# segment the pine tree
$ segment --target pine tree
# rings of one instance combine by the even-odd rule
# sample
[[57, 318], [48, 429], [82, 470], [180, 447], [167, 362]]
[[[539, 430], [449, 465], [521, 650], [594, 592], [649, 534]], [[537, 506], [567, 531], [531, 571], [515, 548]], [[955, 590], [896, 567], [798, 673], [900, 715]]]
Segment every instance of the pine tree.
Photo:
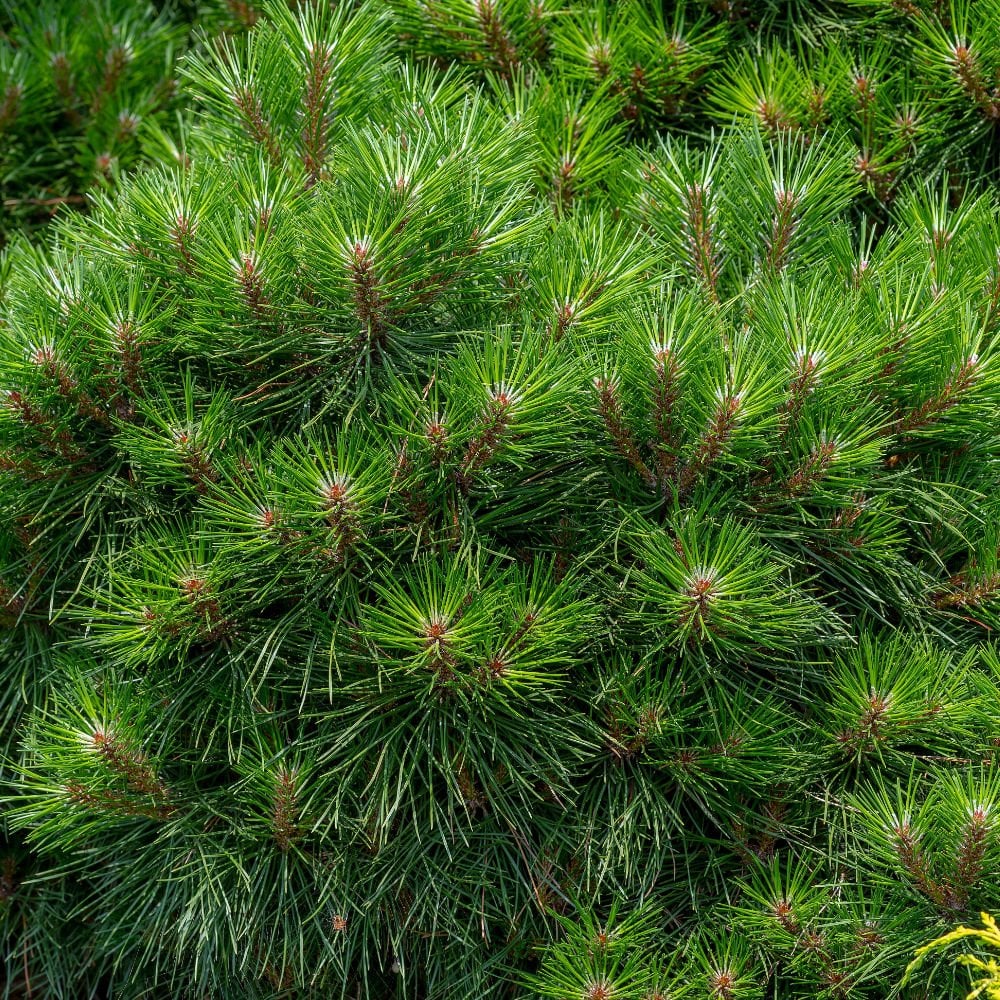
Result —
[[[225, 32], [182, 63], [197, 120], [180, 131], [180, 155], [92, 194], [89, 214], [57, 222], [46, 247], [19, 242], [9, 252], [0, 334], [0, 659], [3, 723], [1, 902], [6, 996], [718, 998], [889, 996], [919, 944], [1000, 904], [1000, 710], [998, 480], [1000, 269], [997, 197], [961, 158], [990, 147], [981, 123], [946, 175], [932, 155], [880, 188], [857, 164], [865, 127], [856, 92], [832, 118], [746, 119], [713, 134], [698, 101], [739, 112], [740, 74], [786, 66], [787, 25], [821, 32], [844, 4], [785, 21], [776, 4], [686, 4], [665, 19], [649, 5], [439, 4], [268, 5], [250, 33]], [[853, 4], [844, 25], [889, 24], [924, 53], [940, 52], [944, 31], [972, 32], [973, 6]], [[652, 35], [693, 24], [701, 47], [675, 75], [641, 64], [664, 89], [644, 105], [622, 76]], [[929, 146], [986, 106], [960, 84], [935, 96]], [[715, 47], [752, 34], [769, 56], [725, 66], [731, 89], [700, 90]], [[928, 961], [902, 996], [964, 996], [963, 975]], [[630, 48], [595, 79], [584, 63], [625, 24]], [[845, 68], [854, 34], [802, 65]], [[992, 65], [988, 21], [977, 22], [976, 67]], [[890, 95], [915, 86], [884, 51]]]

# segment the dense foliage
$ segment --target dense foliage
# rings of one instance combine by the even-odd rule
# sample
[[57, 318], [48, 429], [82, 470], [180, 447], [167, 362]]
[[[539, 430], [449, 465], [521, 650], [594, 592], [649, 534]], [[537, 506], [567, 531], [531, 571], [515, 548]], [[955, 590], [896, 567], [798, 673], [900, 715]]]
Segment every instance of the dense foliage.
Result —
[[149, 161], [180, 156], [177, 114], [194, 95], [180, 96], [177, 63], [186, 48], [204, 38], [243, 32], [258, 22], [263, 8], [246, 0], [201, 0], [172, 5], [131, 0], [39, 0], [29, 3], [0, 0], [0, 250], [18, 232], [34, 232], [57, 214], [84, 209], [91, 190], [110, 188], [121, 173]]
[[[182, 89], [198, 112], [165, 162], [93, 192], [89, 214], [58, 223], [46, 248], [18, 241], [7, 255], [0, 322], [0, 709], [3, 720], [1, 903], [7, 996], [718, 998], [889, 997], [919, 944], [1000, 904], [1000, 536], [1000, 212], [994, 190], [1000, 2], [657, 5], [401, 1], [218, 10], [211, 23], [224, 31], [181, 63]], [[901, 996], [964, 996], [969, 975], [928, 959]]]
[[170, 119], [176, 93], [175, 52], [187, 34], [174, 19], [134, 0], [47, 0], [28, 4], [8, 4], [0, 8], [0, 196], [0, 248], [14, 226], [35, 225], [65, 206], [79, 206], [88, 187], [109, 183], [119, 171], [133, 165], [156, 140], [157, 129]]

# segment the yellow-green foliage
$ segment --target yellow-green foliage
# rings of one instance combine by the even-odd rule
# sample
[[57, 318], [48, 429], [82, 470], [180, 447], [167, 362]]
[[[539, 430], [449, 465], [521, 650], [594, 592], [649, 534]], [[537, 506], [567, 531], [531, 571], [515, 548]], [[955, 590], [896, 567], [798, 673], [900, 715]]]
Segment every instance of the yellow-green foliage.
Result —
[[[971, 938], [988, 948], [1000, 952], [1000, 929], [995, 918], [984, 912], [981, 916], [983, 928], [961, 926], [918, 949], [914, 960], [907, 969], [906, 980], [922, 963], [927, 954], [949, 947], [956, 942]], [[995, 957], [984, 960], [972, 954], [965, 953], [957, 957], [957, 963], [966, 965], [984, 974], [981, 978], [974, 980], [973, 987], [965, 1000], [975, 1000], [982, 997], [992, 1000], [1000, 1000], [1000, 964]]]

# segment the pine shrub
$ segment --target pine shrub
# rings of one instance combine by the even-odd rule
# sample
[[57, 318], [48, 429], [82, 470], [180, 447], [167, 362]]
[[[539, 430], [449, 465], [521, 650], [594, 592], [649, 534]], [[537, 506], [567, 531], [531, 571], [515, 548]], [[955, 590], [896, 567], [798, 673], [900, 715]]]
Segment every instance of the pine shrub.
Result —
[[[3, 714], [1, 904], [7, 996], [457, 998], [888, 997], [919, 944], [1000, 902], [999, 482], [1000, 272], [997, 194], [961, 172], [896, 186], [874, 216], [854, 130], [842, 119], [769, 129], [745, 120], [705, 141], [633, 125], [613, 87], [571, 70], [573, 46], [650, 14], [651, 5], [598, 5], [541, 20], [541, 4], [355, 4], [289, 7], [273, 2], [250, 34], [226, 34], [182, 65], [198, 115], [177, 158], [92, 195], [91, 212], [57, 225], [46, 248], [19, 243], [9, 253], [0, 328], [0, 710]], [[705, 41], [786, 23], [764, 5], [705, 4]], [[963, 996], [962, 976], [928, 961], [904, 997]], [[918, 4], [850, 5], [858, 24], [944, 16]], [[469, 14], [510, 18], [486, 46], [472, 35]], [[555, 54], [515, 65], [512, 53], [545, 36]]]

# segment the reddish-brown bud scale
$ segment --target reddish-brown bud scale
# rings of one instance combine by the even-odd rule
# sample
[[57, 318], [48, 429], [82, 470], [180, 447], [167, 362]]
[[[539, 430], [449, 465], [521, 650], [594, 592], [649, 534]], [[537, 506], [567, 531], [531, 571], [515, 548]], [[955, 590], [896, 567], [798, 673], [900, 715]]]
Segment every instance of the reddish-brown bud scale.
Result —
[[598, 396], [598, 409], [606, 431], [619, 454], [626, 459], [640, 474], [649, 487], [655, 489], [657, 485], [656, 477], [641, 457], [634, 435], [625, 421], [623, 408], [618, 393], [618, 385], [613, 379], [599, 378], [594, 381]]
[[776, 273], [782, 272], [788, 261], [790, 246], [798, 225], [796, 211], [798, 207], [798, 199], [794, 192], [786, 190], [777, 192], [774, 212], [769, 234], [766, 240], [766, 262], [769, 268]]
[[274, 166], [282, 166], [282, 153], [271, 124], [265, 116], [260, 98], [247, 87], [240, 87], [232, 96], [232, 101], [243, 120], [247, 133], [254, 142], [263, 149]]
[[905, 433], [928, 426], [936, 421], [948, 411], [962, 401], [962, 397], [974, 386], [978, 379], [980, 370], [979, 359], [974, 355], [962, 362], [957, 370], [948, 378], [940, 391], [933, 397], [897, 419], [893, 429], [897, 433]]
[[682, 231], [688, 251], [689, 259], [695, 274], [713, 302], [718, 302], [717, 284], [721, 268], [720, 256], [716, 241], [714, 220], [710, 212], [707, 198], [708, 192], [702, 184], [695, 183], [687, 187], [685, 194], [685, 212], [682, 224]]
[[509, 81], [520, 65], [519, 57], [512, 36], [503, 22], [499, 8], [495, 0], [474, 0], [474, 7], [484, 41], [491, 60], [503, 78]]
[[358, 240], [348, 250], [347, 266], [351, 282], [356, 316], [360, 323], [363, 336], [370, 346], [380, 346], [384, 344], [388, 329], [388, 303], [384, 300], [380, 291], [378, 277], [375, 271], [372, 251], [367, 240]]
[[310, 45], [307, 54], [306, 78], [302, 98], [303, 119], [302, 140], [302, 160], [307, 174], [306, 187], [312, 187], [320, 178], [328, 152], [329, 132], [331, 117], [327, 107], [330, 93], [333, 64], [331, 47], [324, 43]]
[[271, 820], [273, 837], [280, 851], [287, 853], [301, 838], [304, 833], [298, 824], [298, 800], [297, 777], [293, 772], [283, 769], [279, 773], [272, 799], [272, 813]]

